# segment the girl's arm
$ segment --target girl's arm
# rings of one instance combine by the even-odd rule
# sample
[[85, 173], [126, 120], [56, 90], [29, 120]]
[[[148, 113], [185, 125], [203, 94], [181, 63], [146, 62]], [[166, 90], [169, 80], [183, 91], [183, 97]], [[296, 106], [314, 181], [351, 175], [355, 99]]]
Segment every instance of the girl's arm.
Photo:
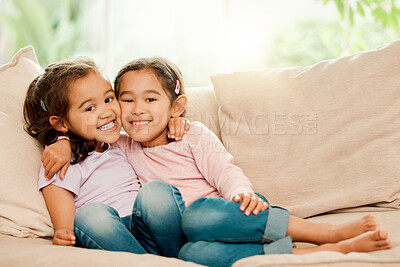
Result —
[[75, 213], [76, 213], [74, 201], [74, 197], [73, 193], [67, 190], [52, 184], [49, 185], [41, 189], [54, 227], [54, 231], [53, 244], [58, 245], [71, 246], [75, 244], [75, 236], [73, 228], [74, 222]]

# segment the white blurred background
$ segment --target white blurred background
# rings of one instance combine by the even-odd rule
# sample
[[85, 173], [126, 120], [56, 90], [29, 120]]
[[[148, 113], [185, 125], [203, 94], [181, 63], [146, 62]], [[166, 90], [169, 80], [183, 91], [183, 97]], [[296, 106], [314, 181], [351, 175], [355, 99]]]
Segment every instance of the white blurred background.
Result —
[[0, 0], [0, 64], [6, 63], [19, 48], [32, 44], [43, 68], [52, 62], [80, 55], [90, 56], [102, 66], [111, 80], [124, 64], [138, 57], [163, 56], [175, 62], [181, 70], [187, 86], [201, 86], [210, 84], [209, 76], [213, 74], [284, 66], [309, 65], [328, 58], [334, 58], [369, 49], [373, 49], [380, 45], [400, 38], [399, 22], [400, 12], [398, 0], [219, 0], [29, 0]]

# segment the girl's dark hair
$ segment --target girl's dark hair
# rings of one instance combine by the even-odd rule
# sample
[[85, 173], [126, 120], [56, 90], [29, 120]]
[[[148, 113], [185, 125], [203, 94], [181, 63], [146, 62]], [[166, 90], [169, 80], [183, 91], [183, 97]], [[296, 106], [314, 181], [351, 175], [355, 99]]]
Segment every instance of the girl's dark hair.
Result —
[[[169, 97], [172, 105], [179, 95], [184, 95], [184, 84], [181, 72], [175, 64], [164, 58], [160, 57], [152, 57], [148, 58], [140, 58], [130, 62], [124, 66], [122, 68], [118, 73], [114, 81], [114, 88], [117, 99], [119, 96], [120, 85], [124, 74], [130, 71], [137, 71], [145, 69], [149, 69], [155, 74], [162, 85], [163, 88]], [[175, 89], [177, 82], [179, 79], [180, 89], [179, 94], [175, 94]]]
[[[29, 85], [23, 107], [23, 111], [25, 123], [24, 127], [26, 132], [37, 140], [43, 146], [49, 145], [56, 141], [57, 137], [60, 133], [51, 126], [49, 119], [52, 116], [58, 116], [60, 120], [67, 120], [69, 106], [68, 93], [70, 84], [77, 80], [86, 76], [92, 71], [99, 72], [98, 68], [92, 59], [85, 57], [80, 57], [75, 59], [55, 63], [48, 66], [43, 74], [35, 78]], [[73, 156], [72, 164], [78, 163], [84, 160], [88, 155], [89, 151], [87, 141], [69, 131], [68, 132], [70, 139]]]

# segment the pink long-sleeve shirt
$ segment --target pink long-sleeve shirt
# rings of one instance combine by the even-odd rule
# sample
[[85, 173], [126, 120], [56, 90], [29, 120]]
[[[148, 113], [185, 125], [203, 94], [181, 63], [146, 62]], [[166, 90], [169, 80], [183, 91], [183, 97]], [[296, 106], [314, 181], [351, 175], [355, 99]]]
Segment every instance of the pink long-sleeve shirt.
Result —
[[182, 140], [151, 148], [145, 148], [127, 136], [123, 135], [115, 145], [121, 148], [127, 156], [128, 160], [135, 170], [142, 184], [146, 183], [153, 180], [159, 180], [177, 187], [180, 191], [187, 207], [196, 200], [203, 197], [222, 197], [229, 200], [238, 193], [243, 192], [254, 192], [251, 183], [240, 168], [233, 164], [233, 156], [228, 152], [215, 134], [200, 122], [192, 122], [189, 131], [184, 135]]

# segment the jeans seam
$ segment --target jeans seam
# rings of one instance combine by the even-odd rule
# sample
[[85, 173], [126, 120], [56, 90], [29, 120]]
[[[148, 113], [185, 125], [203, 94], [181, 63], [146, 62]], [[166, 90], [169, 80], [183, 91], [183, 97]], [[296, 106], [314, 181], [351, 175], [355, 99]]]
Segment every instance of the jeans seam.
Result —
[[[140, 221], [140, 223], [144, 225], [148, 230], [150, 235], [154, 237], [154, 233], [150, 230], [152, 229], [148, 226], [147, 219], [146, 222], [143, 218], [141, 209], [136, 209], [134, 204], [132, 211], [131, 216], [130, 226], [132, 235], [136, 238], [139, 244], [142, 245], [142, 246], [146, 252], [149, 252], [145, 247], [139, 240], [140, 240], [139, 235], [138, 237], [139, 232], [138, 230], [136, 221]], [[156, 245], [156, 250], [160, 250], [159, 247], [159, 245], [155, 239], [154, 242]], [[161, 255], [160, 251], [157, 251], [157, 253], [159, 253]]]
[[175, 194], [173, 190], [172, 185], [169, 185], [170, 188], [172, 192], [173, 197], [175, 201], [176, 206], [177, 206], [181, 216], [183, 215], [183, 213], [181, 209], [180, 205], [178, 205], [178, 200], [176, 198]]
[[136, 231], [135, 230], [136, 226], [135, 228], [135, 219], [139, 217], [141, 217], [141, 213], [140, 216], [136, 214], [138, 213], [136, 209], [134, 208], [136, 207], [133, 207], [131, 215], [130, 226], [130, 231], [133, 235]]
[[135, 232], [134, 223], [134, 219], [132, 215], [133, 215], [132, 213], [131, 217], [129, 227], [130, 225], [130, 229], [129, 229], [132, 234], [136, 233]]

